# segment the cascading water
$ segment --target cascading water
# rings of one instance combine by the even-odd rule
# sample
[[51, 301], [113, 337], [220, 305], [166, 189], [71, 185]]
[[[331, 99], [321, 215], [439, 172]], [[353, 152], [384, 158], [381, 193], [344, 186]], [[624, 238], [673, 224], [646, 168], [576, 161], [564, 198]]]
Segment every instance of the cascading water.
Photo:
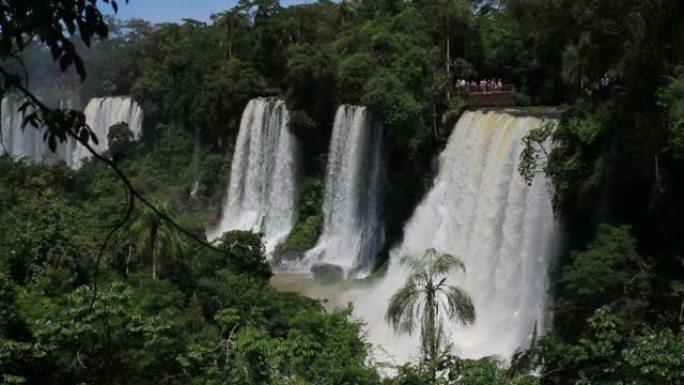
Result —
[[541, 117], [521, 115], [514, 111], [467, 111], [459, 120], [440, 159], [440, 169], [432, 189], [417, 208], [405, 227], [403, 244], [391, 251], [391, 262], [386, 276], [370, 288], [347, 292], [342, 301], [354, 301], [356, 314], [367, 323], [369, 340], [391, 354], [397, 362], [402, 362], [420, 353], [418, 335], [409, 336], [397, 334], [384, 322], [384, 315], [390, 298], [405, 282], [407, 273], [398, 261], [402, 255], [422, 255], [429, 247], [458, 256], [464, 260], [467, 272], [449, 277], [450, 283], [460, 286], [471, 295], [477, 312], [476, 324], [464, 328], [445, 321], [445, 334], [459, 356], [474, 358], [495, 355], [507, 360], [519, 348], [529, 344], [534, 332], [542, 332], [545, 325], [545, 303], [547, 295], [549, 269], [558, 249], [559, 229], [553, 214], [547, 181], [539, 176], [528, 186], [518, 173], [519, 156], [523, 147], [522, 140], [529, 130], [541, 126]]
[[324, 225], [322, 234], [316, 246], [306, 253], [305, 259], [311, 263], [323, 262], [341, 266], [349, 274], [364, 274], [368, 272], [373, 258], [382, 248], [384, 241], [384, 227], [380, 218], [380, 204], [384, 175], [383, 129], [381, 125], [375, 123], [365, 107], [342, 105], [336, 113], [328, 158], [324, 209]]
[[46, 145], [43, 140], [44, 129], [37, 130], [29, 124], [24, 128], [24, 114], [19, 112], [22, 101], [10, 96], [2, 99], [2, 124], [0, 140], [0, 153], [7, 154], [17, 158], [27, 158], [37, 162], [41, 162], [47, 159], [49, 152]]
[[[142, 129], [142, 123], [143, 115], [142, 110], [136, 102], [130, 97], [105, 97], [91, 99], [84, 111], [86, 122], [98, 139], [98, 144], [90, 144], [98, 153], [102, 153], [108, 149], [108, 139], [107, 137], [110, 127], [118, 123], [123, 122], [127, 123], [135, 139], [140, 137]], [[72, 153], [71, 163], [73, 167], [78, 168], [85, 159], [91, 156], [90, 152], [82, 145], [77, 144]]]
[[[86, 148], [69, 136], [67, 142], [58, 143], [55, 153], [51, 152], [44, 140], [45, 128], [36, 129], [29, 125], [23, 130], [24, 115], [18, 111], [22, 102], [14, 97], [7, 97], [2, 100], [2, 126], [0, 146], [0, 153], [5, 153], [17, 158], [27, 158], [33, 161], [49, 163], [59, 160], [64, 160], [71, 168], [78, 168], [83, 160], [91, 155]], [[129, 97], [108, 97], [92, 99], [84, 111], [86, 121], [98, 138], [99, 145], [91, 144], [99, 153], [104, 151], [108, 148], [107, 134], [110, 127], [118, 122], [126, 122], [136, 138], [140, 135], [142, 124], [142, 109]], [[68, 100], [63, 102], [60, 108], [74, 108], [73, 103]]]
[[294, 208], [294, 196], [297, 174], [298, 143], [289, 127], [289, 114], [284, 102], [273, 98], [258, 98], [250, 101], [243, 113], [232, 162], [230, 180], [227, 197], [223, 207], [222, 219], [217, 229], [209, 234], [209, 238], [214, 239], [230, 230], [251, 230], [263, 233], [267, 253], [272, 253], [276, 246], [286, 238], [293, 226]]

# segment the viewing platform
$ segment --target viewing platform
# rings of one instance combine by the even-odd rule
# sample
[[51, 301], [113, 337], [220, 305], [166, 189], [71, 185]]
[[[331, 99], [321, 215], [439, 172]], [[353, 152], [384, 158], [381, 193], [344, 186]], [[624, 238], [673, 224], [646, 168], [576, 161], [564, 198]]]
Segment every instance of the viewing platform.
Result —
[[466, 100], [469, 108], [496, 107], [509, 107], [515, 104], [516, 91], [512, 84], [504, 84], [500, 89], [482, 90], [479, 86], [474, 89], [468, 85], [464, 88], [455, 87], [455, 91]]

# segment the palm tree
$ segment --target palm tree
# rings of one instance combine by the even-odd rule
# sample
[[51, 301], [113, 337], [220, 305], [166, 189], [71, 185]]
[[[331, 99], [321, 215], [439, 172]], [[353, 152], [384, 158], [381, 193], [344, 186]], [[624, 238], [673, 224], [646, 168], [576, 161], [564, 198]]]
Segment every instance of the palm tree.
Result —
[[458, 258], [449, 254], [440, 254], [433, 248], [429, 248], [422, 258], [408, 255], [401, 258], [401, 264], [407, 267], [409, 275], [403, 287], [392, 296], [385, 317], [386, 322], [396, 330], [401, 332], [412, 333], [416, 324], [420, 321], [421, 333], [421, 346], [424, 359], [434, 363], [437, 358], [442, 340], [442, 311], [449, 320], [453, 320], [467, 326], [475, 321], [475, 310], [469, 295], [460, 288], [446, 284], [447, 275], [452, 271], [465, 270], [463, 262]]
[[339, 3], [338, 10], [338, 18], [342, 26], [345, 26], [347, 22], [351, 20], [357, 13], [358, 9], [358, 5], [356, 1], [352, 0], [343, 0]]
[[[175, 257], [182, 253], [185, 247], [182, 239], [176, 229], [170, 225], [161, 217], [155, 212], [148, 208], [146, 208], [138, 214], [136, 219], [131, 226], [131, 233], [136, 238], [138, 256], [146, 255], [151, 255], [152, 259], [152, 278], [156, 280], [159, 270], [159, 258], [162, 253], [169, 257]], [[171, 202], [167, 199], [155, 199], [152, 203], [158, 211], [170, 218], [174, 218], [171, 209]]]

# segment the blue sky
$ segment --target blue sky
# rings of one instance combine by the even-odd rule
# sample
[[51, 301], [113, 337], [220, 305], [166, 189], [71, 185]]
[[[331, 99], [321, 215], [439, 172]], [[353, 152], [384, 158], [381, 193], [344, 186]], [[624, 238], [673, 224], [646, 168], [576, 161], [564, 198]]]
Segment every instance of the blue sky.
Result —
[[[117, 18], [122, 19], [139, 18], [151, 21], [156, 23], [163, 22], [176, 22], [180, 21], [184, 18], [190, 18], [205, 21], [209, 21], [209, 15], [232, 8], [239, 0], [130, 0], [127, 5], [124, 0], [118, 0], [119, 8], [119, 12]], [[281, 5], [286, 6], [294, 4], [308, 3], [315, 2], [314, 0], [280, 0]], [[100, 6], [101, 10], [111, 9], [108, 5], [101, 3]]]

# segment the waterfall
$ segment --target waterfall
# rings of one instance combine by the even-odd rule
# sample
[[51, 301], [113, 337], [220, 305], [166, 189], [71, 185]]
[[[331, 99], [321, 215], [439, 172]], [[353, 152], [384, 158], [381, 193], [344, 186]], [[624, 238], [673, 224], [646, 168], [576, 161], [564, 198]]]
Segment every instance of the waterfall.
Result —
[[[35, 162], [44, 163], [52, 163], [59, 160], [63, 160], [72, 168], [80, 167], [82, 160], [90, 156], [87, 149], [70, 136], [67, 141], [58, 143], [55, 153], [50, 151], [43, 138], [46, 131], [44, 127], [37, 129], [29, 125], [23, 131], [22, 127], [25, 115], [18, 111], [23, 102], [15, 97], [7, 97], [2, 99], [2, 112], [0, 153], [5, 153], [17, 158], [27, 158]], [[91, 144], [97, 151], [102, 152], [108, 148], [107, 135], [109, 128], [113, 125], [120, 122], [126, 122], [136, 138], [140, 135], [142, 124], [142, 112], [139, 106], [129, 97], [108, 97], [91, 99], [84, 112], [87, 123], [98, 138], [98, 145]], [[75, 108], [71, 100], [61, 102], [60, 108], [67, 109]]]
[[297, 173], [298, 144], [289, 127], [289, 114], [284, 102], [273, 98], [258, 98], [250, 101], [244, 110], [232, 160], [230, 180], [221, 220], [217, 230], [209, 233], [209, 238], [214, 239], [226, 232], [234, 230], [250, 230], [263, 233], [267, 253], [272, 253], [276, 246], [286, 238], [293, 226], [294, 208], [294, 197]]
[[460, 118], [440, 158], [439, 172], [430, 191], [417, 208], [405, 226], [403, 242], [390, 253], [390, 265], [386, 275], [370, 288], [349, 292], [346, 299], [354, 302], [356, 314], [367, 322], [370, 342], [381, 346], [400, 363], [420, 353], [418, 332], [411, 336], [396, 334], [383, 319], [390, 298], [405, 282], [407, 273], [398, 261], [402, 255], [421, 255], [430, 247], [463, 258], [467, 272], [450, 276], [448, 282], [464, 289], [472, 297], [477, 314], [476, 324], [463, 328], [445, 320], [445, 334], [459, 356], [473, 358], [496, 355], [507, 361], [518, 348], [528, 345], [535, 332], [542, 333], [546, 322], [545, 306], [549, 283], [549, 270], [558, 249], [559, 227], [553, 214], [548, 183], [541, 175], [528, 186], [518, 173], [519, 156], [523, 147], [522, 140], [529, 130], [541, 126], [543, 118], [508, 110], [504, 111], [468, 111]]
[[10, 155], [16, 158], [25, 158], [37, 162], [45, 162], [51, 158], [49, 148], [42, 138], [46, 131], [44, 128], [36, 129], [29, 124], [24, 128], [23, 126], [25, 114], [19, 112], [19, 108], [23, 103], [23, 101], [13, 96], [2, 98], [1, 112], [2, 116], [0, 142], [0, 153]]
[[324, 262], [341, 266], [349, 274], [366, 274], [370, 269], [372, 260], [382, 247], [384, 242], [384, 227], [380, 219], [381, 211], [380, 203], [384, 177], [383, 129], [381, 125], [375, 123], [365, 107], [342, 105], [337, 111], [335, 118], [328, 158], [325, 194], [323, 231], [316, 246], [305, 254], [305, 258], [310, 263]]
[[[129, 127], [135, 139], [140, 137], [142, 129], [142, 122], [143, 116], [142, 111], [138, 104], [130, 97], [105, 97], [91, 99], [84, 111], [86, 122], [98, 139], [98, 144], [91, 143], [91, 147], [99, 153], [105, 152], [108, 148], [108, 139], [107, 137], [110, 127], [118, 123], [123, 122], [128, 123]], [[77, 144], [74, 149], [71, 155], [71, 165], [76, 168], [80, 167], [83, 160], [91, 156], [90, 152], [82, 145]]]

